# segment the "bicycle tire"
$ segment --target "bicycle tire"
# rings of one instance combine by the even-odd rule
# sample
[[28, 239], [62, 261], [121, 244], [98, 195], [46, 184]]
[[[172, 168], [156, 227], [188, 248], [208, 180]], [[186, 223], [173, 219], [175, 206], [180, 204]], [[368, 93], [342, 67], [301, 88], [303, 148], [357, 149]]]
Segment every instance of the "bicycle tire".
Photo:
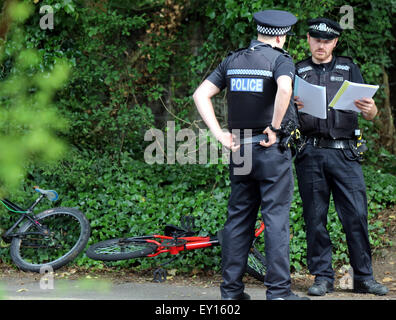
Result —
[[[10, 248], [10, 254], [13, 261], [19, 268], [25, 271], [40, 272], [43, 267], [50, 267], [54, 270], [61, 268], [76, 258], [84, 249], [90, 237], [90, 223], [82, 212], [74, 208], [59, 207], [57, 208], [49, 209], [35, 215], [35, 220], [46, 226], [51, 232], [48, 236], [44, 237], [40, 235], [27, 235], [13, 237]], [[19, 228], [18, 232], [23, 234], [38, 231], [34, 223], [28, 221]], [[26, 241], [36, 241], [33, 244]], [[52, 269], [46, 269], [47, 271]]]
[[250, 275], [256, 279], [261, 282], [264, 282], [266, 271], [266, 259], [264, 255], [260, 253], [260, 252], [257, 248], [253, 246], [250, 250], [249, 252], [247, 265], [246, 272]]
[[134, 238], [118, 238], [106, 240], [96, 243], [88, 247], [86, 254], [89, 258], [96, 260], [107, 261], [112, 261], [125, 260], [144, 257], [155, 252], [158, 247], [155, 243], [148, 242], [141, 238], [136, 237]]

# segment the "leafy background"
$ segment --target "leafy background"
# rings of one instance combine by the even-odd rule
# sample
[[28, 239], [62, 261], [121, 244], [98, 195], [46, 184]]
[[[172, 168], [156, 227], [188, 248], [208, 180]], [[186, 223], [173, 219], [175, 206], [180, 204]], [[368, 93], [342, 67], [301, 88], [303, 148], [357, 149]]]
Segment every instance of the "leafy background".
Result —
[[[300, 19], [294, 30], [297, 35], [289, 38], [285, 47], [297, 62], [309, 53], [306, 41], [306, 19], [325, 15], [337, 21], [341, 20], [340, 7], [347, 3], [340, 0], [255, 1], [241, 0], [125, 0], [79, 1], [67, 0], [27, 1], [14, 1], [31, 5], [29, 15], [18, 24], [13, 20], [2, 45], [2, 76], [0, 85], [4, 88], [15, 72], [26, 82], [34, 75], [47, 75], [59, 65], [63, 66], [58, 86], [28, 82], [31, 91], [18, 92], [7, 100], [2, 98], [2, 109], [10, 113], [0, 121], [1, 137], [10, 145], [9, 137], [30, 136], [37, 126], [42, 126], [41, 135], [32, 139], [32, 144], [38, 148], [30, 150], [21, 138], [15, 149], [2, 145], [2, 170], [7, 173], [12, 165], [16, 168], [9, 181], [1, 174], [2, 193], [18, 203], [27, 205], [35, 198], [31, 186], [57, 190], [61, 196], [55, 205], [78, 207], [90, 219], [92, 230], [90, 244], [108, 238], [160, 232], [167, 223], [178, 224], [183, 215], [193, 215], [201, 234], [214, 233], [225, 223], [229, 191], [228, 168], [226, 164], [146, 164], [143, 153], [150, 143], [143, 140], [148, 128], [158, 128], [166, 135], [169, 121], [174, 121], [176, 130], [205, 128], [196, 111], [191, 95], [200, 82], [210, 73], [229, 51], [246, 46], [256, 34], [251, 12], [272, 8], [290, 10]], [[363, 1], [352, 0], [348, 3], [354, 10], [354, 29], [344, 31], [336, 54], [352, 56], [361, 69], [366, 82], [382, 84], [375, 98], [381, 113], [375, 122], [359, 120], [369, 147], [363, 166], [369, 202], [370, 240], [374, 250], [391, 244], [386, 230], [389, 222], [379, 219], [378, 215], [388, 208], [393, 208], [396, 201], [396, 172], [394, 126], [391, 110], [389, 123], [389, 104], [394, 106], [394, 96], [386, 92], [385, 74], [389, 75], [388, 86], [395, 79], [394, 34], [395, 0]], [[296, 183], [290, 216], [291, 228], [291, 262], [294, 272], [306, 268], [306, 245], [301, 203]], [[181, 271], [188, 272], [194, 269], [219, 271], [220, 265], [219, 248], [183, 253], [185, 259], [172, 263]], [[333, 242], [334, 265], [348, 264], [347, 247], [339, 220], [332, 203], [327, 225]], [[112, 263], [111, 265], [142, 270], [158, 264], [158, 259], [141, 259]], [[54, 10], [54, 29], [42, 30], [39, 25], [42, 16], [38, 11], [42, 5], [50, 5]], [[214, 99], [217, 116], [225, 127], [226, 116], [225, 95], [221, 93]], [[16, 44], [21, 48], [31, 49], [34, 62], [29, 69], [23, 67]], [[90, 260], [82, 253], [75, 262], [79, 267], [102, 268], [104, 263]], [[10, 227], [15, 217], [1, 210], [0, 224], [3, 229]], [[41, 105], [34, 94], [38, 87], [47, 92], [46, 105]], [[0, 248], [2, 262], [9, 263], [8, 247]], [[18, 107], [21, 100], [26, 101], [26, 95], [35, 103], [25, 103], [23, 112]], [[12, 149], [22, 150], [21, 154], [3, 153]], [[3, 15], [6, 4], [13, 1], [2, 1]], [[14, 125], [5, 120], [13, 118]]]

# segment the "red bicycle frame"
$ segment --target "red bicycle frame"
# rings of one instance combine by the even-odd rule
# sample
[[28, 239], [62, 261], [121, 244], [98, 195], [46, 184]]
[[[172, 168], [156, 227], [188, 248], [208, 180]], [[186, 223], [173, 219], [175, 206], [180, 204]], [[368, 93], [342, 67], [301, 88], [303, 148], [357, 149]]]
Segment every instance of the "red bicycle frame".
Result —
[[[153, 235], [154, 238], [159, 240], [149, 239], [145, 241], [156, 244], [158, 247], [156, 252], [152, 254], [146, 255], [149, 257], [154, 257], [160, 254], [169, 252], [170, 254], [175, 255], [182, 251], [187, 250], [191, 250], [208, 247], [214, 245], [219, 245], [219, 240], [215, 237], [206, 236], [202, 237], [177, 237], [176, 240], [181, 240], [186, 242], [180, 245], [164, 245], [162, 242], [165, 240], [175, 240], [175, 238], [170, 236], [158, 235]], [[260, 225], [255, 231], [255, 237], [258, 237], [262, 233], [265, 228], [263, 221]]]

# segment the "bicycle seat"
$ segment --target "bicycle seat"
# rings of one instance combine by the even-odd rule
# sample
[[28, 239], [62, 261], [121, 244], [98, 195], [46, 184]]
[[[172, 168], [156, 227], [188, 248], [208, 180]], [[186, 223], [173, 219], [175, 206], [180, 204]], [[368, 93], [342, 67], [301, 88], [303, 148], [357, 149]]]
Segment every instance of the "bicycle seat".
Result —
[[37, 186], [34, 186], [35, 191], [40, 193], [44, 195], [51, 201], [55, 201], [59, 198], [58, 193], [54, 190], [47, 190], [41, 189]]
[[190, 216], [182, 216], [181, 219], [181, 227], [175, 226], [176, 225], [167, 224], [164, 231], [165, 235], [169, 236], [178, 237], [194, 236], [197, 232], [192, 229], [195, 227], [194, 221], [194, 217]]
[[164, 234], [167, 236], [177, 237], [188, 236], [192, 236], [197, 232], [190, 230], [188, 230], [184, 228], [169, 224], [165, 225]]

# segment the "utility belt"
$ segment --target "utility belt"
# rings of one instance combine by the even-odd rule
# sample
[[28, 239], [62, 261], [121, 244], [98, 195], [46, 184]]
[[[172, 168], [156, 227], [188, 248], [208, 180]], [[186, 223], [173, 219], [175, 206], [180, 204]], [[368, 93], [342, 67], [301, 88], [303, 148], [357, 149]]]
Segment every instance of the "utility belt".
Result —
[[[265, 140], [263, 141], [268, 142], [268, 135], [266, 134], [260, 134], [254, 136], [242, 139], [241, 138], [240, 144], [251, 144], [260, 143], [258, 142]], [[280, 141], [279, 137], [276, 138], [276, 143], [279, 143]]]
[[350, 144], [352, 143], [356, 143], [356, 139], [346, 140], [339, 140], [329, 139], [318, 137], [308, 137], [306, 141], [307, 144], [310, 144], [314, 146], [314, 147], [323, 148], [345, 149], [350, 149]]
[[[366, 141], [362, 139], [361, 135], [354, 139], [330, 139], [318, 137], [307, 137], [305, 143], [313, 145], [314, 147], [321, 148], [339, 149], [343, 150], [345, 156], [351, 160], [357, 160], [361, 162], [363, 159], [363, 153], [368, 150], [368, 149], [365, 143]], [[350, 150], [352, 154], [350, 157], [344, 150]]]
[[[292, 120], [288, 120], [284, 125], [282, 125], [281, 130], [277, 135], [275, 143], [278, 143], [281, 151], [284, 151], [291, 148], [293, 153], [296, 145], [300, 145], [302, 141], [300, 132], [298, 129], [298, 125]], [[243, 139], [241, 139], [240, 144], [251, 144], [258, 143], [263, 140], [267, 142], [268, 138], [267, 134], [259, 134], [254, 136]]]

